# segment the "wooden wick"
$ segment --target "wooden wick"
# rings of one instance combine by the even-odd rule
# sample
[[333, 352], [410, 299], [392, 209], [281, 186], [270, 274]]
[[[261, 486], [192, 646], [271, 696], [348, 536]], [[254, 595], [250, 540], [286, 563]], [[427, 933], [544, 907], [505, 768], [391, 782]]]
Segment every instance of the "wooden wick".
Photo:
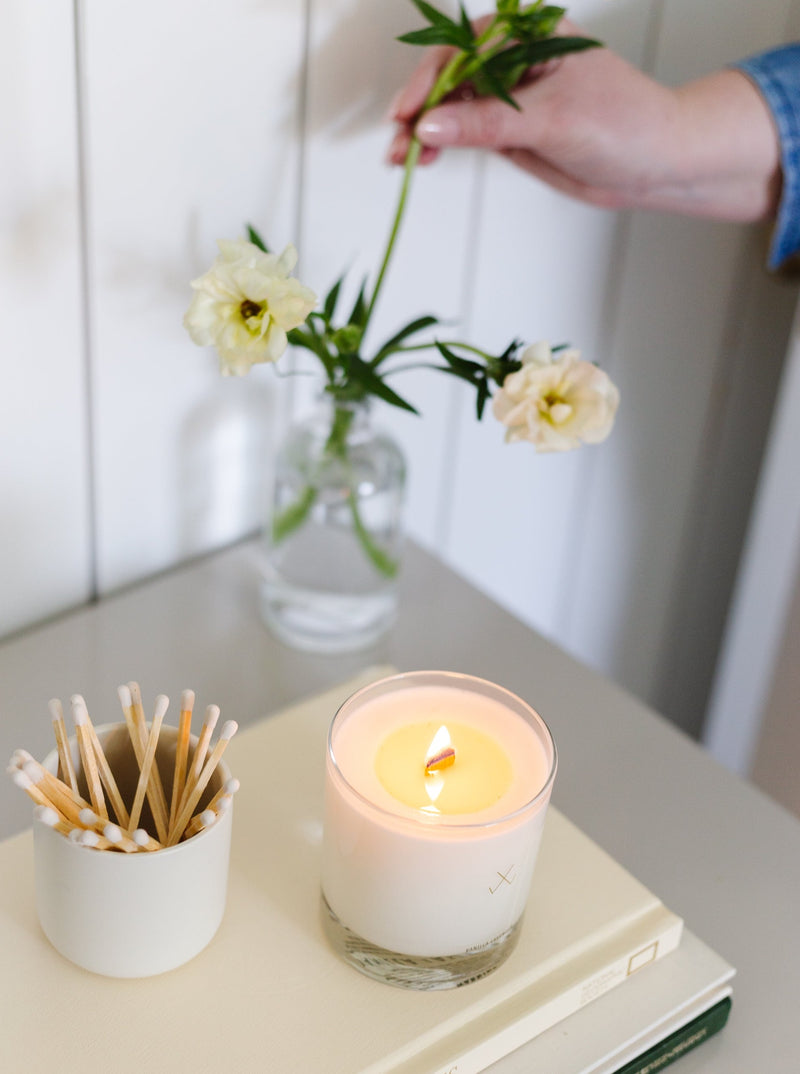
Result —
[[59, 761], [59, 774], [64, 781], [69, 784], [74, 794], [78, 795], [78, 784], [68, 739], [61, 701], [54, 698], [49, 701], [49, 709], [55, 734]]
[[185, 784], [187, 767], [192, 715], [195, 698], [194, 691], [186, 689], [181, 694], [181, 708], [177, 741], [168, 830], [173, 830]]
[[[238, 724], [234, 721], [227, 721], [222, 728], [217, 743], [204, 765], [199, 777], [183, 803], [175, 825], [167, 842], [167, 846], [175, 845], [179, 840], [197, 805], [203, 792], [220, 761], [229, 742], [238, 729]], [[189, 786], [187, 782], [187, 791]]]
[[168, 698], [164, 695], [159, 695], [156, 699], [154, 716], [141, 765], [139, 778], [130, 814], [128, 828], [132, 831], [138, 827], [140, 817], [146, 791], [150, 782], [161, 726], [169, 704]]
[[91, 735], [88, 729], [89, 718], [87, 709], [83, 698], [79, 695], [74, 695], [71, 699], [73, 717], [82, 765], [86, 778], [93, 809], [107, 821], [108, 816], [97, 762]]

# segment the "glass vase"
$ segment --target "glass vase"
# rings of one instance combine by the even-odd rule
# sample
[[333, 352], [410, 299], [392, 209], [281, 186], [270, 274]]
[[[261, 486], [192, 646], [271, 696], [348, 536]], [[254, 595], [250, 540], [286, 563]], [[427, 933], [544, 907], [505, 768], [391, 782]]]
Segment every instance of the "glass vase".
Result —
[[378, 639], [392, 623], [396, 613], [405, 477], [404, 457], [394, 441], [373, 427], [368, 401], [348, 402], [325, 400], [311, 416], [291, 426], [276, 458], [274, 489], [267, 527], [260, 606], [264, 621], [281, 640], [303, 650], [333, 653], [361, 649]]

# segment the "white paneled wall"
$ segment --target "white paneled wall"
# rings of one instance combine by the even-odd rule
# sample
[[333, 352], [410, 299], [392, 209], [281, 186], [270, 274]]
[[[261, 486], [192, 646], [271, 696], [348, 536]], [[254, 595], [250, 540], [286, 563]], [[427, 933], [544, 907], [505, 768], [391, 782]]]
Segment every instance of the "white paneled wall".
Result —
[[90, 485], [87, 448], [87, 388], [82, 329], [79, 172], [72, 0], [54, 0], [46, 5], [18, 0], [5, 0], [0, 7], [0, 320], [2, 327], [2, 385], [0, 399], [0, 633], [14, 630], [64, 607], [87, 599], [91, 594]]
[[[219, 378], [214, 355], [197, 350], [181, 328], [191, 279], [207, 268], [219, 237], [236, 237], [251, 220], [275, 248], [294, 240], [300, 249], [299, 277], [321, 294], [348, 267], [347, 299], [378, 265], [401, 176], [382, 162], [391, 133], [381, 117], [420, 54], [393, 39], [421, 21], [409, 0], [81, 0], [52, 2], [43, 33], [41, 5], [7, 0], [2, 10], [0, 132], [4, 157], [0, 281], [7, 345], [1, 435], [4, 459], [0, 634], [87, 599], [95, 582], [102, 593], [253, 531], [262, 520], [275, 437], [313, 392], [307, 379], [283, 380], [264, 367], [240, 381]], [[623, 393], [618, 427], [607, 445], [566, 456], [535, 456], [526, 445], [506, 446], [492, 417], [476, 423], [472, 395], [447, 377], [414, 370], [395, 385], [423, 411], [422, 419], [384, 408], [380, 420], [402, 441], [410, 465], [408, 531], [519, 615], [696, 731], [713, 668], [789, 325], [791, 298], [763, 273], [758, 234], [738, 226], [594, 210], [541, 187], [501, 160], [456, 150], [416, 176], [407, 218], [371, 333], [375, 344], [413, 316], [431, 311], [459, 325], [451, 330], [491, 349], [513, 338], [568, 340], [612, 372]], [[731, 6], [730, 0], [575, 0], [570, 15], [634, 62], [672, 83], [785, 38], [790, 0]], [[755, 410], [745, 404], [756, 384], [761, 402]]]

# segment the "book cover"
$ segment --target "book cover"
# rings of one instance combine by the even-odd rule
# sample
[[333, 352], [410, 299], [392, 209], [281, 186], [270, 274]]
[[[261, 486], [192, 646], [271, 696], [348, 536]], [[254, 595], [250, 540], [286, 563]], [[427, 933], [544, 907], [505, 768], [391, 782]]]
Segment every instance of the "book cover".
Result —
[[[319, 915], [319, 861], [325, 737], [336, 707], [355, 689], [389, 670], [375, 669], [334, 690], [245, 729], [233, 740], [225, 758], [243, 786], [236, 799], [228, 903], [222, 926], [208, 948], [187, 965], [159, 977], [130, 981], [97, 977], [60, 958], [41, 933], [33, 909], [30, 833], [0, 845], [0, 867], [7, 880], [0, 894], [0, 997], [8, 1016], [3, 1048], [9, 1063], [25, 1064], [26, 1071], [108, 1069], [124, 1074], [155, 1065], [163, 1052], [172, 1071], [275, 1070], [285, 1074], [435, 1074], [457, 1068], [458, 1074], [480, 1070], [614, 988], [650, 973], [679, 944], [683, 922], [646, 888], [552, 807], [519, 944], [507, 963], [485, 979], [451, 992], [421, 993], [396, 989], [370, 980], [339, 961], [326, 944]], [[48, 1035], [38, 1032], [43, 1010], [48, 1014]], [[181, 1049], [173, 1047], [178, 1026]]]

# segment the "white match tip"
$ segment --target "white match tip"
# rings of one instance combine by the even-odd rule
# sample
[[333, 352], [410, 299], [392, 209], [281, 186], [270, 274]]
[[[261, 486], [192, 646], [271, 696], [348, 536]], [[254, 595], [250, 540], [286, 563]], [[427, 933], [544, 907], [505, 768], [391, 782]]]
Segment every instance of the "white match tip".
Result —
[[88, 711], [84, 700], [82, 696], [76, 694], [71, 697], [71, 701], [73, 720], [76, 726], [86, 723], [88, 719]]
[[96, 847], [100, 841], [100, 837], [96, 832], [88, 830], [83, 830], [79, 832], [78, 842], [82, 845], [89, 847]]
[[226, 781], [224, 787], [225, 794], [231, 795], [235, 794], [240, 788], [240, 782], [237, 778], [233, 777]]
[[165, 695], [161, 694], [156, 697], [155, 704], [155, 719], [163, 719], [169, 705], [169, 698]]
[[35, 761], [31, 760], [24, 763], [22, 767], [24, 772], [33, 784], [39, 783], [44, 777], [44, 771], [39, 767]]
[[216, 819], [216, 815], [214, 811], [209, 809], [210, 810], [204, 810], [200, 815], [200, 820], [204, 827], [208, 827], [212, 825]]
[[82, 824], [88, 827], [92, 827], [98, 822], [99, 818], [97, 814], [88, 807], [83, 807], [79, 813], [79, 819]]
[[190, 710], [193, 708], [195, 700], [195, 692], [189, 688], [182, 691], [181, 698], [181, 710], [186, 711]]
[[15, 784], [23, 789], [27, 789], [31, 787], [33, 782], [27, 774], [22, 769], [15, 769], [13, 773], [12, 778]]
[[42, 805], [38, 805], [33, 809], [33, 814], [36, 819], [50, 827], [54, 827], [58, 822], [58, 813], [50, 807]]
[[228, 811], [232, 804], [232, 797], [224, 796], [217, 801], [217, 810], [220, 815]]
[[68, 832], [68, 839], [76, 845], [80, 845], [82, 841], [83, 829], [73, 828]]
[[127, 685], [120, 685], [117, 689], [118, 695], [123, 708], [127, 709], [131, 707], [132, 701], [130, 689]]
[[238, 722], [230, 720], [226, 722], [223, 726], [220, 733], [220, 738], [223, 739], [230, 740], [236, 733], [238, 729]]
[[212, 704], [207, 707], [205, 714], [205, 725], [210, 728], [213, 729], [219, 718], [220, 714], [220, 710], [219, 706]]
[[63, 709], [60, 699], [54, 698], [48, 702], [48, 708], [54, 722], [63, 719]]
[[133, 832], [132, 837], [133, 841], [139, 846], [144, 847], [149, 843], [149, 835], [146, 830], [139, 828]]
[[27, 750], [21, 749], [16, 749], [12, 754], [10, 761], [10, 764], [15, 767], [21, 767], [24, 763], [34, 761], [33, 757]]
[[122, 841], [122, 833], [119, 827], [111, 823], [107, 823], [103, 829], [103, 835], [111, 842], [116, 844]]

